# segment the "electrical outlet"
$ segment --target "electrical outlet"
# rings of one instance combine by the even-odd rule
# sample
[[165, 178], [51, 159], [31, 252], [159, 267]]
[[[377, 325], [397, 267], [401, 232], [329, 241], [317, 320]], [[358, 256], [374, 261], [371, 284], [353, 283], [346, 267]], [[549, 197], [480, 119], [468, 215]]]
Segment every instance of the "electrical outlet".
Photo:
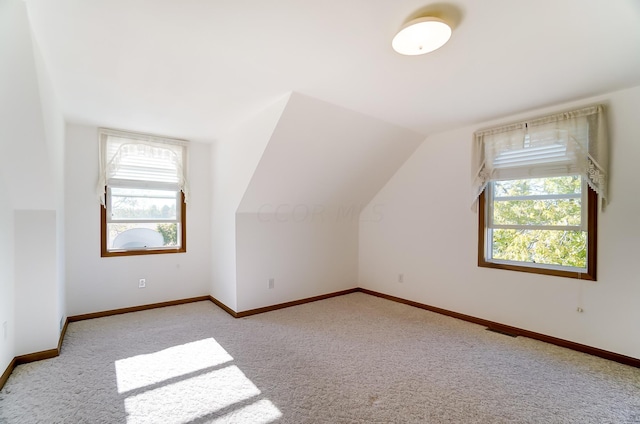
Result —
[[584, 309], [581, 307], [577, 307], [576, 311], [580, 313], [584, 312]]
[[146, 279], [142, 278], [143, 279], [139, 279], [139, 288], [145, 288], [146, 286]]
[[275, 286], [275, 282], [274, 278], [269, 278], [268, 283], [268, 287], [269, 289], [273, 289]]
[[398, 274], [398, 283], [404, 283], [404, 275], [405, 274], [402, 273]]

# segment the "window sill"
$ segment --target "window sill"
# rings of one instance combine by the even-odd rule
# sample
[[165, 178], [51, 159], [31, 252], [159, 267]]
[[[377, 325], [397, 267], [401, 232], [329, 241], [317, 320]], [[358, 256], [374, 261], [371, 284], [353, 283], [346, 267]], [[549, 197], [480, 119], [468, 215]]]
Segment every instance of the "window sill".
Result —
[[532, 264], [528, 264], [516, 262], [498, 261], [487, 261], [483, 258], [479, 258], [478, 265], [480, 267], [507, 270], [530, 273], [555, 276], [585, 280], [595, 281], [596, 280], [595, 276], [588, 273], [587, 270], [573, 269], [568, 267], [554, 266], [553, 265], [547, 266]]
[[127, 250], [101, 251], [101, 257], [114, 257], [131, 256], [146, 255], [163, 254], [182, 253], [186, 253], [186, 248], [182, 248], [170, 249], [147, 249], [131, 250]]

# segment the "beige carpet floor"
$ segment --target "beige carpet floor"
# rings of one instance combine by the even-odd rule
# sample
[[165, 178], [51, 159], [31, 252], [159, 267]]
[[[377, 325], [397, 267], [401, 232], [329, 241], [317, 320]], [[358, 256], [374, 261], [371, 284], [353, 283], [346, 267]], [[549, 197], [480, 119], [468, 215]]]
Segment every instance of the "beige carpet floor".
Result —
[[232, 318], [208, 301], [71, 323], [58, 358], [18, 366], [0, 393], [0, 423], [269, 423], [640, 423], [640, 370], [606, 360], [521, 337], [513, 338], [487, 331], [483, 327], [360, 293], [356, 293], [241, 319]]

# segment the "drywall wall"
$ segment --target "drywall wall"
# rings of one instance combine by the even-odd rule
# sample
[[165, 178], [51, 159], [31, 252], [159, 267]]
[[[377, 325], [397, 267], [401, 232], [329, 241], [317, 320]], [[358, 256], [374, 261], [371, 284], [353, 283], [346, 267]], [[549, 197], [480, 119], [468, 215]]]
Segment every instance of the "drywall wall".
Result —
[[[242, 311], [357, 287], [358, 217], [361, 209], [421, 143], [424, 136], [365, 115], [297, 93], [292, 93], [247, 188], [236, 214], [237, 310]], [[269, 288], [269, 278], [274, 278], [275, 288]]]
[[15, 327], [16, 337], [15, 348], [16, 356], [56, 348], [59, 336], [58, 311], [57, 251], [56, 212], [51, 210], [16, 210], [14, 216], [14, 229], [15, 297]]
[[[450, 310], [506, 324], [630, 356], [640, 359], [640, 340], [637, 336], [640, 313], [637, 302], [640, 297], [640, 281], [637, 270], [637, 259], [640, 255], [640, 198], [637, 193], [640, 123], [636, 115], [640, 107], [640, 87], [620, 91], [462, 128], [430, 136], [363, 211], [359, 237], [359, 278], [361, 287]], [[472, 134], [478, 128], [596, 103], [608, 104], [610, 136], [610, 203], [599, 217], [598, 240], [598, 281], [594, 282], [477, 267], [477, 214], [471, 211], [470, 164]], [[399, 273], [404, 273], [404, 283], [397, 282]], [[577, 313], [577, 307], [584, 308], [584, 313]]]
[[241, 124], [221, 140], [215, 142], [212, 149], [212, 185], [213, 189], [212, 208], [212, 253], [211, 270], [212, 276], [211, 295], [233, 310], [237, 310], [236, 269], [236, 213], [243, 196], [283, 110], [289, 99], [289, 93], [274, 102], [259, 113]]
[[[62, 116], [59, 110], [38, 49], [33, 43], [26, 6], [23, 1], [10, 0], [0, 3], [0, 55], [3, 59], [3, 65], [0, 69], [0, 89], [2, 96], [0, 103], [0, 138], [3, 153], [0, 157], [0, 179], [3, 183], [3, 215], [9, 216], [2, 230], [11, 235], [2, 241], [11, 263], [3, 273], [6, 302], [11, 304], [11, 310], [3, 311], [9, 334], [6, 340], [13, 345], [9, 350], [3, 349], [3, 355], [13, 356], [56, 347], [59, 335], [59, 320], [63, 315], [62, 290], [63, 270], [59, 266], [59, 255], [62, 242], [60, 237], [62, 164], [61, 139]], [[49, 306], [42, 305], [45, 299]], [[37, 247], [30, 245], [38, 241]]]
[[1, 375], [15, 356], [15, 315], [14, 310], [15, 288], [14, 263], [14, 223], [13, 210], [10, 204], [10, 200], [4, 179], [0, 175], [0, 373]]
[[0, 80], [2, 96], [0, 103], [0, 114], [2, 121], [0, 128], [0, 135], [3, 140], [3, 151], [0, 157], [0, 170], [6, 181], [12, 181], [8, 186], [14, 209], [53, 209], [55, 205], [55, 193], [43, 122], [38, 83], [30, 30], [24, 2], [17, 0], [2, 1], [0, 19], [0, 48], [3, 64], [0, 68]]
[[[66, 130], [65, 163], [65, 237], [67, 310], [68, 316], [205, 295], [209, 295], [210, 286], [211, 230], [211, 207], [210, 144], [191, 141], [189, 149], [188, 175], [191, 193], [187, 209], [187, 253], [100, 258], [100, 206], [96, 192], [99, 171], [97, 127], [68, 124]], [[146, 278], [146, 288], [138, 289], [139, 278]]]
[[[14, 265], [14, 230], [13, 211], [11, 195], [13, 191], [10, 187], [10, 169], [4, 166], [8, 159], [7, 155], [0, 155], [0, 314], [0, 373], [4, 371], [15, 355], [14, 308], [15, 288]], [[0, 57], [10, 57], [15, 54], [13, 36], [21, 28], [11, 23], [19, 21], [19, 10], [14, 2], [0, 2]], [[10, 142], [12, 134], [5, 119], [9, 119], [12, 103], [8, 97], [4, 96], [0, 100], [0, 116], [2, 120], [0, 127], [0, 147], [5, 152], [11, 149]], [[9, 66], [1, 66], [0, 71], [0, 93], [11, 92], [12, 78], [16, 72]]]
[[238, 208], [239, 213], [275, 212], [280, 205], [319, 205], [346, 208], [352, 206], [363, 207], [398, 168], [415, 150], [424, 139], [423, 135], [347, 109], [294, 92], [292, 93]]
[[32, 37], [34, 58], [41, 104], [46, 146], [52, 178], [55, 212], [56, 210], [56, 243], [55, 248], [57, 261], [56, 266], [57, 305], [56, 320], [60, 331], [66, 316], [65, 273], [64, 240], [64, 156], [65, 134], [65, 123], [62, 112], [45, 63], [35, 37]]
[[[278, 213], [237, 214], [237, 250], [238, 312], [334, 292], [357, 287], [358, 221], [359, 210], [329, 210], [323, 205], [308, 206], [300, 204], [292, 208], [281, 205]], [[273, 279], [273, 288], [269, 287], [269, 279]]]

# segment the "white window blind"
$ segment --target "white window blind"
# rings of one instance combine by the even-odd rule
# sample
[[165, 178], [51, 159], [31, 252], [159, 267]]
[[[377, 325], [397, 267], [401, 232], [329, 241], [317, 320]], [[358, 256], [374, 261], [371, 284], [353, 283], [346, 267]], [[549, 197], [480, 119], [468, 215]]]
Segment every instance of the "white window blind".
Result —
[[185, 141], [104, 129], [100, 129], [99, 133], [100, 153], [100, 176], [97, 189], [102, 204], [105, 205], [105, 185], [125, 186], [129, 185], [162, 187], [182, 191], [185, 196], [185, 202], [188, 201], [188, 188], [186, 173], [187, 141]]
[[598, 105], [498, 127], [481, 130], [474, 133], [472, 186], [474, 199], [474, 203], [490, 181], [576, 175], [580, 175], [599, 196], [603, 205], [607, 198], [608, 143], [603, 105]]

